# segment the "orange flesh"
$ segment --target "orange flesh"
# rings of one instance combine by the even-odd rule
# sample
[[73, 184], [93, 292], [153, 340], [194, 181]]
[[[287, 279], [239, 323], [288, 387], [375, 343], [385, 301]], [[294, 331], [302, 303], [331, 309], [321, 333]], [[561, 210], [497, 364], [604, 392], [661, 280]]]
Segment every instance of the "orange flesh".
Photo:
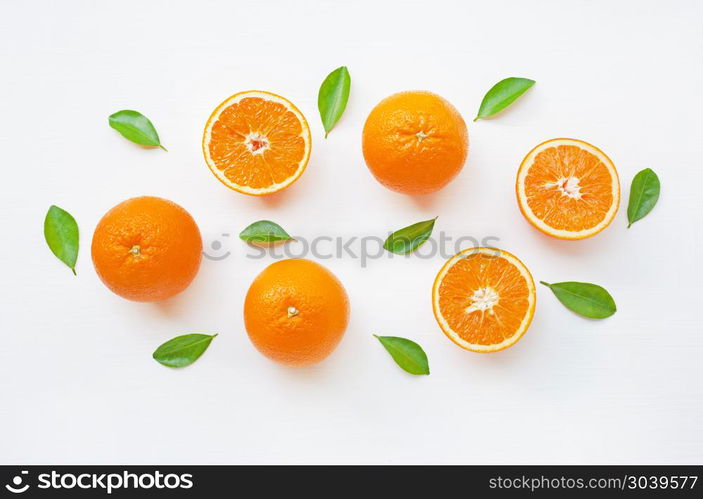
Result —
[[306, 149], [302, 126], [298, 118], [282, 104], [257, 97], [247, 97], [223, 110], [218, 119], [212, 126], [211, 138], [208, 146], [210, 155], [215, 167], [222, 172], [227, 179], [237, 185], [258, 189], [284, 182], [295, 174], [304, 158]]
[[[529, 309], [529, 300], [530, 290], [524, 277], [514, 265], [505, 259], [481, 254], [471, 254], [456, 262], [445, 275], [439, 287], [439, 311], [454, 332], [464, 340], [472, 344], [485, 345], [497, 344], [515, 335], [519, 330], [523, 320]], [[481, 311], [480, 302], [472, 299], [478, 291], [479, 296], [488, 294], [498, 299], [493, 306]]]
[[572, 231], [588, 230], [602, 222], [613, 203], [612, 185], [613, 180], [607, 167], [593, 154], [579, 147], [571, 145], [561, 145], [543, 150], [535, 158], [524, 181], [527, 203], [536, 217], [554, 229]]

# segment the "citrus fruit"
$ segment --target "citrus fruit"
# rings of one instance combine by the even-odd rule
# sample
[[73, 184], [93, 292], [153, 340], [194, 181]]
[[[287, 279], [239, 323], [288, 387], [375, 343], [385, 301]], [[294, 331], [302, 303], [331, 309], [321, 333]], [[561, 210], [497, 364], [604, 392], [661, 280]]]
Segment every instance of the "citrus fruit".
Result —
[[544, 233], [562, 239], [581, 239], [595, 235], [609, 225], [615, 216], [619, 205], [620, 189], [618, 174], [612, 162], [601, 150], [590, 144], [576, 139], [558, 138], [541, 143], [529, 152], [522, 162], [517, 175], [516, 190], [520, 210], [530, 223]]
[[435, 279], [432, 295], [434, 315], [442, 331], [455, 343], [465, 349], [483, 353], [499, 351], [516, 343], [529, 327], [534, 313], [536, 297], [534, 282], [530, 273], [523, 263], [510, 253], [496, 248], [479, 247], [463, 250], [445, 263]]
[[162, 198], [146, 196], [130, 199], [119, 204], [106, 213], [96, 227], [92, 241], [92, 258], [98, 276], [111, 291], [124, 298], [136, 301], [157, 301], [173, 296], [185, 289], [196, 276], [201, 262], [202, 242], [198, 227], [189, 213], [177, 204]]
[[213, 112], [206, 123], [202, 144], [205, 160], [212, 173], [225, 185], [241, 193], [258, 196], [276, 192], [289, 186], [299, 178], [307, 166], [311, 149], [311, 135], [306, 119], [294, 105], [283, 97], [265, 91], [245, 91], [233, 95], [220, 104]]
[[331, 353], [340, 341], [348, 325], [349, 305], [346, 292], [339, 280], [323, 266], [306, 259], [288, 259], [271, 264], [256, 277], [247, 293], [244, 306], [244, 317], [246, 330], [254, 346], [263, 354], [274, 361], [293, 366], [304, 366], [321, 361]]
[[390, 189], [402, 193], [414, 195], [431, 193], [443, 187], [457, 175], [464, 165], [468, 150], [468, 131], [462, 116], [450, 103], [438, 95], [424, 91], [409, 91], [394, 94], [380, 102], [370, 113], [363, 128], [362, 143], [363, 154], [368, 168], [378, 181]]

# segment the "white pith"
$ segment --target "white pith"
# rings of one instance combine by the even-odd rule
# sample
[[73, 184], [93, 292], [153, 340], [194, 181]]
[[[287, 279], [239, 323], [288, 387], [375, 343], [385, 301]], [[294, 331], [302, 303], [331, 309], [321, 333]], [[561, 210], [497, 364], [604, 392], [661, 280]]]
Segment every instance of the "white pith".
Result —
[[[266, 136], [257, 132], [250, 132], [245, 138], [245, 144], [249, 150], [253, 155], [262, 154], [269, 148], [269, 144], [268, 140]], [[263, 142], [263, 146], [255, 150], [254, 149], [254, 142], [258, 142]]]
[[[287, 101], [274, 94], [261, 91], [244, 91], [230, 97], [219, 105], [209, 119], [206, 125], [203, 140], [203, 151], [207, 165], [216, 177], [226, 185], [236, 187], [237, 191], [253, 195], [259, 195], [277, 191], [291, 184], [298, 179], [304, 170], [310, 156], [312, 142], [307, 121], [300, 111]], [[298, 118], [302, 125], [302, 131], [300, 136], [305, 140], [305, 152], [294, 175], [282, 182], [274, 184], [264, 189], [236, 184], [227, 178], [222, 171], [217, 168], [211, 157], [208, 145], [210, 143], [213, 125], [218, 121], [221, 114], [225, 109], [245, 98], [259, 98], [281, 104]]]
[[[525, 213], [526, 218], [536, 227], [553, 236], [565, 239], [581, 239], [596, 234], [608, 226], [615, 216], [619, 206], [620, 196], [620, 187], [617, 172], [613, 164], [607, 156], [595, 146], [576, 139], [563, 138], [550, 140], [540, 144], [528, 153], [520, 165], [517, 178], [517, 190], [518, 200]], [[533, 164], [535, 157], [545, 149], [561, 146], [563, 145], [577, 146], [596, 156], [604, 164], [611, 174], [613, 203], [601, 222], [593, 227], [577, 231], [570, 231], [562, 229], [556, 229], [548, 225], [537, 217], [528, 204], [525, 189], [525, 180], [529, 171], [529, 165]], [[578, 195], [580, 199], [580, 186], [579, 186]], [[569, 194], [562, 192], [563, 196]], [[569, 180], [565, 178], [561, 180]], [[573, 187], [573, 180], [571, 186]]]
[[544, 188], [553, 189], [557, 189], [562, 195], [575, 199], [580, 199], [581, 195], [579, 182], [580, 182], [579, 178], [574, 176], [570, 176], [568, 177], [562, 177], [555, 182], [546, 184]]
[[[433, 306], [434, 314], [443, 332], [459, 345], [469, 350], [481, 353], [491, 352], [504, 349], [514, 344], [522, 337], [529, 326], [534, 312], [536, 297], [535, 287], [533, 279], [526, 267], [513, 255], [500, 249], [487, 247], [469, 248], [462, 251], [447, 261], [438, 274], [433, 285]], [[525, 280], [529, 291], [528, 298], [528, 307], [519, 327], [513, 336], [497, 344], [485, 345], [472, 344], [461, 338], [450, 326], [447, 321], [441, 314], [439, 300], [439, 286], [448, 272], [459, 260], [470, 257], [477, 257], [480, 255], [489, 258], [503, 258], [515, 266]], [[467, 307], [466, 312], [470, 313], [471, 307]], [[487, 303], [484, 292], [483, 303]]]
[[475, 290], [471, 297], [472, 302], [470, 306], [465, 309], [466, 313], [471, 313], [475, 311], [488, 311], [489, 314], [493, 314], [493, 308], [499, 301], [499, 295], [496, 290], [491, 287], [483, 287]]

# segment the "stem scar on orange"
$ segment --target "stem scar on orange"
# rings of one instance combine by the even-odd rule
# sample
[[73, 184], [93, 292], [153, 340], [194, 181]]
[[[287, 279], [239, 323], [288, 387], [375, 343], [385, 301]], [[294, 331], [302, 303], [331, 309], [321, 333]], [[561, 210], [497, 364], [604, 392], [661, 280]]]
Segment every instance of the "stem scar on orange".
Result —
[[202, 246], [200, 231], [190, 214], [177, 204], [162, 198], [145, 196], [130, 199], [119, 204], [106, 213], [96, 227], [92, 241], [92, 259], [98, 276], [111, 291], [126, 299], [145, 302], [162, 300], [171, 297], [184, 290], [196, 276], [201, 262]]
[[537, 229], [553, 237], [576, 240], [592, 236], [600, 232], [612, 222], [618, 210], [620, 197], [620, 185], [616, 168], [608, 156], [595, 146], [577, 139], [559, 138], [541, 143], [531, 150], [523, 160], [517, 173], [516, 190], [519, 207], [525, 218]]
[[464, 120], [455, 107], [442, 97], [426, 91], [408, 91], [394, 94], [380, 102], [370, 113], [364, 126], [362, 138], [362, 149], [367, 166], [376, 179], [387, 188], [401, 193], [414, 195], [427, 194], [439, 190], [451, 181], [463, 168], [468, 152], [468, 131]]
[[323, 360], [337, 347], [347, 327], [349, 314], [349, 304], [346, 292], [339, 280], [325, 267], [306, 259], [288, 259], [271, 264], [256, 277], [248, 290], [244, 305], [244, 315], [245, 327], [252, 343], [265, 356], [277, 362], [292, 366], [306, 366]]
[[465, 249], [447, 261], [439, 272], [434, 282], [432, 296], [434, 315], [440, 327], [447, 337], [464, 349], [482, 353], [495, 352], [512, 346], [523, 336], [530, 324], [535, 310], [536, 294], [534, 282], [530, 273], [521, 261], [506, 251], [495, 248], [478, 247]]
[[206, 163], [214, 175], [226, 186], [241, 193], [258, 196], [274, 193], [289, 186], [301, 176], [307, 165], [311, 150], [311, 136], [308, 124], [302, 113], [287, 99], [272, 93], [261, 91], [244, 91], [231, 96], [219, 105], [210, 116], [205, 127], [202, 146]]

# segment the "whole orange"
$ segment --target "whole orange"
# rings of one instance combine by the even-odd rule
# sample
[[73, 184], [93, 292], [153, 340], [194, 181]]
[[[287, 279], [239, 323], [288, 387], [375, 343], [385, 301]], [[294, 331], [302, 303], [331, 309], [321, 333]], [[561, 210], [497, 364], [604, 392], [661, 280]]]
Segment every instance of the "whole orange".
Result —
[[371, 111], [364, 126], [362, 138], [362, 149], [367, 166], [379, 182], [397, 192], [414, 195], [431, 193], [443, 187], [457, 175], [464, 165], [468, 151], [468, 131], [463, 118], [454, 106], [438, 95], [424, 91], [408, 91], [392, 95], [383, 100]]
[[321, 361], [333, 351], [340, 341], [347, 327], [349, 314], [349, 304], [346, 292], [339, 280], [325, 267], [306, 259], [288, 259], [271, 264], [256, 277], [247, 293], [244, 306], [244, 318], [246, 330], [253, 344], [262, 354], [275, 361], [292, 366], [305, 366]]
[[168, 298], [184, 290], [193, 280], [199, 269], [202, 252], [202, 242], [200, 232], [194, 220], [188, 212], [177, 204], [162, 198], [145, 196], [130, 199], [119, 204], [106, 213], [96, 227], [92, 242], [92, 258], [98, 276], [109, 289], [123, 298], [136, 301], [156, 301]]

